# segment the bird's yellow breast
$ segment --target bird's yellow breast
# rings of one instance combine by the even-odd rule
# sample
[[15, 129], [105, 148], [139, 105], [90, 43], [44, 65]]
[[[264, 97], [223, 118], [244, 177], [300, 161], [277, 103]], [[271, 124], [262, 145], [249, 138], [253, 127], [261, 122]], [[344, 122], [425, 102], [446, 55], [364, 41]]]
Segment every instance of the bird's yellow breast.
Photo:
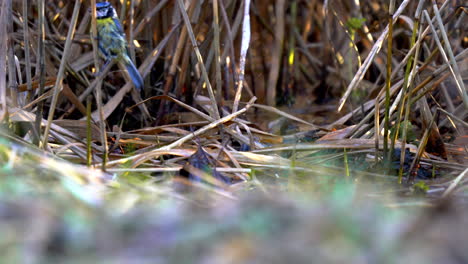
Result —
[[98, 26], [100, 25], [113, 24], [114, 22], [112, 18], [113, 17], [109, 17], [107, 18], [98, 18], [96, 21]]
[[120, 30], [113, 19], [110, 17], [108, 18], [97, 19], [98, 43], [101, 49], [105, 51], [108, 55], [113, 57], [117, 59], [126, 59], [127, 45], [124, 33]]

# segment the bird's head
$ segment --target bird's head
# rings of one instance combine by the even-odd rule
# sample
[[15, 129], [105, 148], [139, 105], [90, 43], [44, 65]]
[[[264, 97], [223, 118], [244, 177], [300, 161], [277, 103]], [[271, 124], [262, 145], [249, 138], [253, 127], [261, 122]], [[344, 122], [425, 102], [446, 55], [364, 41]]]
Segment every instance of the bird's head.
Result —
[[102, 19], [112, 17], [116, 17], [116, 13], [115, 10], [109, 2], [100, 2], [96, 3], [96, 15], [97, 19]]

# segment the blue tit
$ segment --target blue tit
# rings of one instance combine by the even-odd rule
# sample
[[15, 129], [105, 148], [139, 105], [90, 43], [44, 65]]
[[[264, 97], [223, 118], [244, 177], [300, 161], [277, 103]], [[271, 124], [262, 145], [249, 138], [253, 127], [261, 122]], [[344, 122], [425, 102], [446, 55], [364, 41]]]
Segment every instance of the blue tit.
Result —
[[115, 10], [109, 2], [100, 2], [96, 3], [97, 21], [97, 30], [98, 46], [101, 54], [106, 61], [106, 66], [111, 60], [115, 59], [117, 63], [123, 65], [126, 69], [136, 89], [139, 91], [143, 88], [143, 79], [142, 77], [129, 56], [127, 42], [121, 25], [116, 14]]

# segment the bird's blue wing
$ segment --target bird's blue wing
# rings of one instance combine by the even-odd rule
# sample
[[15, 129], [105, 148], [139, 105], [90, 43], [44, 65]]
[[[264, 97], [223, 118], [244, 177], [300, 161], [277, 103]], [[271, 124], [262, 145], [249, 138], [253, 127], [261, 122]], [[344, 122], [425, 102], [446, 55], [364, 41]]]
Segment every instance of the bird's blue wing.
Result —
[[103, 46], [101, 42], [98, 39], [98, 48], [105, 58], [108, 58], [109, 56], [108, 52], [107, 51]]
[[119, 19], [115, 18], [113, 18], [114, 23], [118, 31], [121, 31], [119, 32], [123, 35], [124, 33], [123, 28], [120, 23]]

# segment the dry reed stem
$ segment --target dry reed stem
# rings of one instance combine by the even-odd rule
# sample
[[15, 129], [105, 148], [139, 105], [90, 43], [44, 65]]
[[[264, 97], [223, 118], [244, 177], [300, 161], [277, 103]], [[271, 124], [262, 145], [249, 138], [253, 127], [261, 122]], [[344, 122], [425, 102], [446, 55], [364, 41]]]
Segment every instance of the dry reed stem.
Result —
[[6, 94], [7, 86], [6, 78], [7, 74], [6, 67], [7, 63], [6, 62], [8, 46], [7, 17], [7, 12], [10, 10], [7, 5], [11, 4], [11, 1], [6, 0], [1, 2], [0, 7], [1, 5], [0, 14], [0, 120], [4, 121], [8, 113], [7, 98]]
[[197, 42], [195, 38], [193, 30], [191, 25], [190, 20], [184, 6], [183, 0], [177, 0], [186, 28], [196, 55], [197, 60], [201, 69], [202, 75], [211, 101], [212, 107], [212, 114], [215, 118], [219, 120], [220, 116], [213, 89], [212, 88], [207, 71], [203, 62], [203, 59], [199, 50]]
[[59, 69], [56, 82], [54, 87], [54, 91], [51, 105], [49, 109], [48, 120], [44, 133], [43, 137], [42, 146], [45, 150], [47, 148], [48, 140], [48, 135], [50, 130], [50, 126], [52, 122], [54, 116], [55, 110], [57, 106], [58, 96], [62, 88], [64, 76], [65, 66], [67, 62], [73, 38], [74, 38], [75, 29], [82, 0], [76, 0], [71, 21], [70, 29], [68, 33]]
[[275, 44], [272, 56], [271, 68], [268, 77], [268, 88], [266, 97], [266, 101], [267, 105], [272, 106], [276, 106], [276, 96], [277, 98], [276, 88], [279, 77], [281, 58], [282, 57], [283, 43], [285, 31], [285, 22], [284, 18], [285, 8], [285, 0], [276, 0], [275, 15], [276, 20], [275, 27]]
[[247, 52], [250, 44], [251, 35], [250, 24], [250, 0], [244, 0], [244, 4], [243, 23], [242, 38], [239, 63], [239, 75], [237, 79], [238, 83], [236, 92], [233, 105], [233, 112], [237, 111], [239, 103], [241, 97], [242, 89], [244, 85], [245, 73], [245, 68]]

